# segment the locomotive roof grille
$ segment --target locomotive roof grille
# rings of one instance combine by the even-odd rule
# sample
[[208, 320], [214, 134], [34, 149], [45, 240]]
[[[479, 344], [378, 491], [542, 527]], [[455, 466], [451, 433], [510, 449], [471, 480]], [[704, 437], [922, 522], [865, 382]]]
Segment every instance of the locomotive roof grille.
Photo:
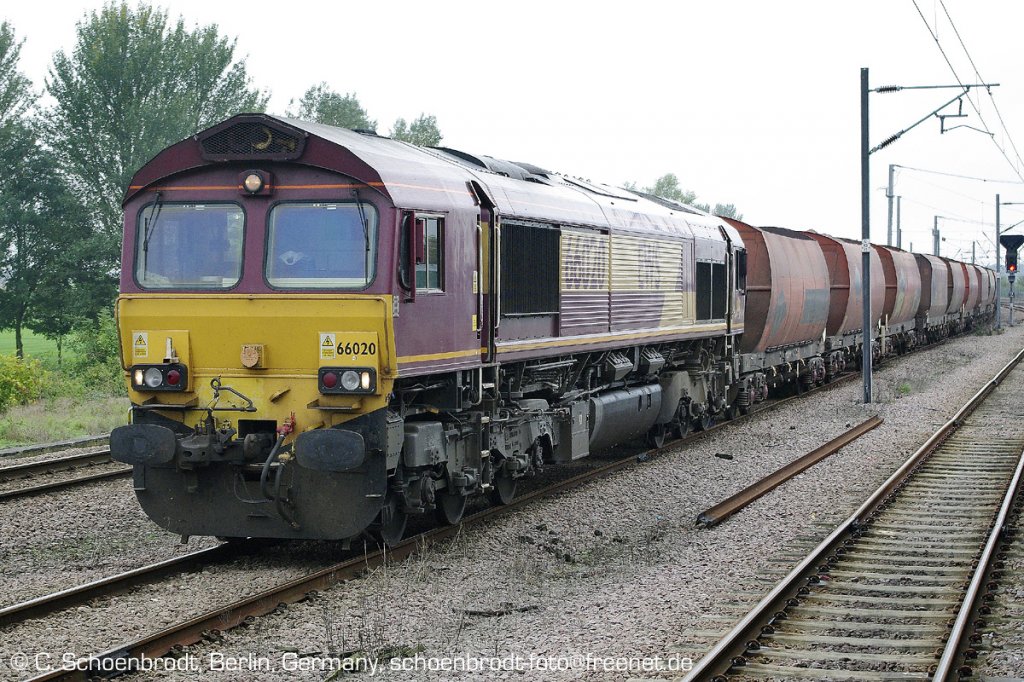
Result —
[[268, 124], [267, 120], [251, 120], [237, 122], [232, 125], [214, 128], [198, 136], [204, 159], [212, 161], [251, 160], [255, 159], [276, 160], [293, 160], [301, 157], [305, 143], [305, 137], [299, 130], [287, 130], [282, 126]]

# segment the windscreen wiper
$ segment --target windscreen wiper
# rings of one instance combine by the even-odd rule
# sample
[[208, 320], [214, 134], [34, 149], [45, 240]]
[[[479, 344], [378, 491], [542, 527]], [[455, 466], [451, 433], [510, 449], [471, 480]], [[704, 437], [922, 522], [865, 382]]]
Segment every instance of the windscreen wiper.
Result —
[[156, 226], [162, 207], [162, 192], [157, 190], [154, 205], [150, 212], [150, 216], [146, 219], [143, 244], [143, 276], [147, 275], [148, 267], [148, 253], [149, 243]]
[[355, 188], [353, 191], [364, 234], [364, 244], [365, 248], [364, 259], [364, 286], [369, 284], [370, 274], [369, 253], [370, 255], [370, 242], [368, 222], [358, 192]]

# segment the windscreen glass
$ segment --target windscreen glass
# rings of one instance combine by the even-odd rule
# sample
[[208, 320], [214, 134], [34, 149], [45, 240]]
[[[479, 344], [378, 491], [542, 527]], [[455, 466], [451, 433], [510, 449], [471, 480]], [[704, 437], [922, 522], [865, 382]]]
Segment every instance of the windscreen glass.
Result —
[[373, 205], [356, 203], [289, 203], [276, 205], [270, 213], [268, 228], [268, 241], [265, 267], [267, 280], [272, 287], [285, 288], [363, 289], [372, 281], [375, 268], [377, 241], [377, 214]]
[[231, 204], [186, 204], [154, 203], [143, 208], [139, 215], [135, 251], [135, 278], [140, 287], [148, 289], [227, 289], [237, 284], [241, 276], [243, 251], [244, 213], [239, 206]]

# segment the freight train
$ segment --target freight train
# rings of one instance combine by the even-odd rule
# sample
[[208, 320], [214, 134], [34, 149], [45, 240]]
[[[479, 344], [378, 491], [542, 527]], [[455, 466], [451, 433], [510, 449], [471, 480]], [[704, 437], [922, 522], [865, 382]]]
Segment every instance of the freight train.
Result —
[[470, 496], [485, 494], [508, 504], [521, 477], [641, 436], [655, 443], [745, 411], [777, 390], [802, 390], [829, 380], [859, 360], [861, 344], [870, 343], [874, 357], [901, 352], [981, 323], [994, 311], [994, 274], [986, 268], [882, 246], [871, 246], [871, 330], [861, 330], [861, 244], [843, 239], [719, 218], [662, 198], [550, 172], [536, 166], [443, 148], [422, 148], [378, 135], [260, 114], [236, 116], [166, 149], [136, 173], [124, 199], [123, 262], [117, 316], [132, 419], [110, 435], [113, 459], [133, 465], [135, 493], [147, 515], [160, 526], [185, 536], [347, 539], [370, 533], [390, 544], [401, 538], [409, 515], [434, 512], [444, 523], [458, 523]]

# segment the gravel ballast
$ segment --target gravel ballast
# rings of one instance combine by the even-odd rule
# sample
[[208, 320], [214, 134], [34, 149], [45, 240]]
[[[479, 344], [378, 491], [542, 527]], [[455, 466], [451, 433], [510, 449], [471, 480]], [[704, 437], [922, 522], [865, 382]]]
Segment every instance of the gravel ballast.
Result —
[[[387, 566], [203, 644], [187, 649], [203, 673], [222, 656], [236, 658], [243, 671], [213, 671], [212, 678], [228, 680], [326, 679], [333, 673], [284, 669], [331, 664], [332, 657], [358, 650], [378, 655], [487, 657], [495, 667], [507, 666], [510, 658], [592, 656], [590, 666], [577, 659], [572, 670], [527, 672], [525, 679], [627, 679], [653, 675], [647, 671], [595, 671], [592, 657], [700, 657], [712, 642], [700, 633], [723, 629], [722, 622], [756, 602], [769, 586], [764, 575], [785, 570], [802, 551], [783, 549], [796, 542], [809, 546], [828, 533], [1022, 347], [1024, 330], [1019, 326], [1000, 336], [968, 336], [890, 363], [875, 373], [876, 404], [862, 406], [860, 383], [852, 382], [790, 403], [578, 489], [529, 506], [401, 564]], [[256, 565], [207, 582], [203, 573], [177, 582], [178, 595], [171, 599], [166, 582], [142, 597], [161, 601], [158, 609], [95, 609], [83, 620], [0, 633], [0, 680], [23, 678], [7, 666], [12, 642], [25, 651], [95, 651], [236, 597], [283, 577], [279, 568], [258, 570]], [[22, 576], [5, 575], [3, 587], [13, 590], [36, 569], [23, 545], [32, 541], [41, 521], [46, 528], [71, 525], [86, 538], [86, 529], [131, 538], [157, 530], [138, 512], [132, 495], [100, 494], [98, 485], [67, 519], [59, 499], [18, 506], [26, 515], [0, 529], [4, 567], [17, 567]], [[696, 529], [696, 514], [877, 413], [886, 423], [711, 530]], [[373, 679], [521, 679], [524, 672], [391, 671], [385, 662]], [[136, 679], [195, 680], [191, 672], [146, 673]], [[124, 549], [130, 558], [169, 549], [167, 534], [149, 550]], [[61, 536], [53, 529], [42, 531], [35, 548]], [[83, 631], [95, 627], [103, 636]]]

